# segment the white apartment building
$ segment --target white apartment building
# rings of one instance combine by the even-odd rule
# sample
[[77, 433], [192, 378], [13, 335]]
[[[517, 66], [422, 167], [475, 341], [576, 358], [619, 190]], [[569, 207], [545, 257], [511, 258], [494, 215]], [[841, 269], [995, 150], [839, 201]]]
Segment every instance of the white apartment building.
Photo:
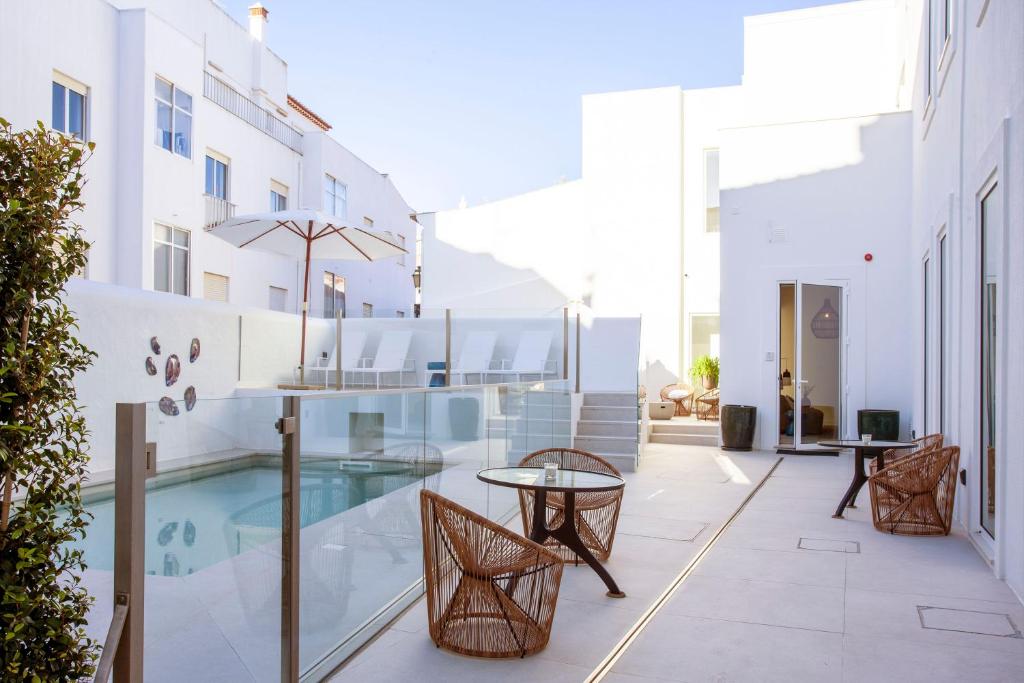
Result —
[[251, 7], [246, 29], [212, 0], [9, 0], [0, 5], [0, 115], [19, 129], [34, 126], [36, 121], [96, 144], [95, 154], [86, 167], [85, 210], [79, 219], [92, 243], [85, 279], [295, 313], [301, 304], [302, 267], [293, 259], [229, 245], [203, 230], [231, 216], [289, 208], [315, 208], [337, 216], [344, 223], [390, 232], [411, 254], [379, 263], [315, 262], [311, 274], [311, 315], [333, 317], [338, 309], [350, 317], [399, 317], [412, 315], [416, 229], [411, 210], [387, 175], [372, 168], [330, 137], [330, 125], [289, 93], [287, 63], [268, 47], [268, 10], [258, 5]]

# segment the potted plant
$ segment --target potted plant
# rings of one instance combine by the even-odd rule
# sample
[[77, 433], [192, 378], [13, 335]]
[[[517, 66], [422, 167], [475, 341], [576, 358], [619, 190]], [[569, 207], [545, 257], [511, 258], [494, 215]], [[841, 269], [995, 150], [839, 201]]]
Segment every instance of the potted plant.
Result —
[[720, 367], [718, 358], [706, 355], [702, 355], [695, 360], [689, 374], [696, 384], [699, 380], [707, 391], [717, 388], [718, 384]]
[[82, 551], [69, 546], [83, 535], [87, 521], [82, 506], [79, 481], [86, 475], [87, 431], [76, 397], [74, 375], [88, 366], [94, 355], [76, 339], [76, 317], [64, 301], [64, 284], [85, 265], [88, 243], [72, 216], [81, 208], [82, 166], [92, 146], [49, 130], [40, 122], [35, 129], [16, 132], [0, 118], [0, 351], [0, 635], [0, 680], [76, 680], [93, 677], [97, 645], [85, 635], [86, 612], [92, 600], [81, 585]]

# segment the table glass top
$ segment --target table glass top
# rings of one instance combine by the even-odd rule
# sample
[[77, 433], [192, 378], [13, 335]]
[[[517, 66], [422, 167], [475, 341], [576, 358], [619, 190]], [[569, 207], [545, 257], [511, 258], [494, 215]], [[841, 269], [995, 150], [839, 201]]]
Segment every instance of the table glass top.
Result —
[[910, 442], [875, 440], [865, 443], [860, 439], [854, 439], [850, 440], [823, 440], [818, 442], [818, 445], [828, 447], [851, 448], [861, 447], [872, 448], [883, 448], [887, 449], [892, 448], [908, 448], [915, 447], [917, 444]]
[[591, 472], [558, 469], [553, 479], [546, 479], [543, 468], [518, 467], [483, 469], [477, 474], [481, 480], [497, 484], [516, 487], [585, 490], [607, 490], [623, 485], [623, 480], [615, 476]]

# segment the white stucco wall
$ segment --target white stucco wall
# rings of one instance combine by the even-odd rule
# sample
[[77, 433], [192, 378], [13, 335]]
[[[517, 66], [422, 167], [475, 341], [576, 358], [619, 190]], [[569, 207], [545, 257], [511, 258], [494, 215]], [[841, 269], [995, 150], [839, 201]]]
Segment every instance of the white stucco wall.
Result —
[[[913, 178], [913, 227], [907, 265], [912, 274], [915, 427], [920, 431], [941, 431], [961, 449], [960, 467], [966, 471], [967, 485], [958, 485], [957, 517], [993, 568], [1018, 594], [1024, 598], [1024, 498], [1024, 422], [1020, 418], [1024, 404], [1024, 359], [1018, 351], [1024, 328], [1024, 209], [1019, 160], [1024, 158], [1024, 40], [1024, 4], [1012, 2], [961, 0], [953, 4], [953, 30], [948, 42], [938, 26], [931, 33], [932, 56], [930, 93], [927, 82], [929, 32], [920, 5], [912, 25], [917, 43], [908, 56], [907, 69], [914, 74]], [[1001, 186], [1003, 201], [998, 211], [1003, 233], [996, 263], [1001, 272], [997, 315], [996, 532], [994, 540], [980, 527], [979, 518], [983, 495], [979, 486], [983, 471], [980, 424], [980, 352], [979, 193], [993, 179]], [[946, 235], [948, 253], [946, 327], [944, 335], [939, 323], [939, 238]], [[924, 259], [929, 258], [929, 316], [925, 327], [923, 279]], [[945, 347], [945, 369], [939, 361], [942, 339]], [[926, 371], [928, 415], [924, 416]], [[925, 343], [929, 350], [928, 368], [924, 363]], [[944, 419], [940, 425], [940, 403], [944, 402]]]

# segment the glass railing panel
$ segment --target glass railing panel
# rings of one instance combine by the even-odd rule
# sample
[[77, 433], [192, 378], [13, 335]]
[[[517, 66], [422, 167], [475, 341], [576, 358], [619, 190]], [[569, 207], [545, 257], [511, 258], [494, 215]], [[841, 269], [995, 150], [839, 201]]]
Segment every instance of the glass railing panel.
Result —
[[564, 352], [568, 347], [565, 312], [560, 308], [552, 310], [520, 309], [453, 309], [451, 313], [451, 357], [453, 369], [453, 384], [469, 384], [557, 380], [564, 377], [568, 363]]
[[418, 495], [426, 478], [439, 476], [445, 464], [439, 447], [424, 441], [426, 391], [414, 390], [307, 396], [302, 399], [300, 432], [303, 512], [300, 551], [300, 669], [314, 678], [329, 671], [376, 632], [380, 625], [376, 623], [392, 606], [421, 593], [422, 553]]
[[277, 397], [147, 403], [147, 441], [156, 444], [156, 475], [147, 481], [145, 497], [145, 679], [155, 681], [205, 680], [214, 677], [229, 680], [278, 680], [280, 676], [281, 614], [282, 440], [274, 425], [282, 410], [282, 397]]

